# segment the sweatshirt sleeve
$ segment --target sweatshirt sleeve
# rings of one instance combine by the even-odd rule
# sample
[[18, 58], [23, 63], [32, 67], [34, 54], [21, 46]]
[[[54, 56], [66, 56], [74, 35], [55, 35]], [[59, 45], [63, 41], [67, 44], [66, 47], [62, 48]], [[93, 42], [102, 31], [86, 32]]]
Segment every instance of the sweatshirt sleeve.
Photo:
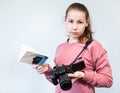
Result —
[[92, 47], [92, 52], [91, 50], [92, 54], [93, 63], [92, 61], [93, 64], [92, 65], [94, 66], [94, 70], [87, 70], [83, 71], [85, 72], [85, 77], [82, 79], [84, 80], [88, 83], [95, 87], [111, 87], [113, 83], [112, 72], [109, 61], [107, 57], [107, 53], [102, 47], [100, 44], [96, 44], [96, 45]]

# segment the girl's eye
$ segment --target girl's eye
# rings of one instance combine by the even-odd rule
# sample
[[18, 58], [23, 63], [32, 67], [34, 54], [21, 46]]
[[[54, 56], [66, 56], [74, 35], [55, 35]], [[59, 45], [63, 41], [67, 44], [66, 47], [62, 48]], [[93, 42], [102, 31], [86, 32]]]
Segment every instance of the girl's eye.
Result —
[[68, 22], [73, 23], [73, 20], [69, 20]]
[[84, 22], [80, 21], [77, 23], [81, 24]]

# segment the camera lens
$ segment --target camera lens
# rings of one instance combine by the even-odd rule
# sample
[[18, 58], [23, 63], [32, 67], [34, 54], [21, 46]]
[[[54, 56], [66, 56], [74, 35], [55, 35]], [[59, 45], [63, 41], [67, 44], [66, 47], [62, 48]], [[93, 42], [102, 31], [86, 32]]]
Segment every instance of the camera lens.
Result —
[[67, 90], [71, 89], [72, 85], [71, 79], [67, 76], [67, 74], [63, 75], [60, 75], [59, 77], [59, 81], [61, 88], [61, 89], [66, 90]]

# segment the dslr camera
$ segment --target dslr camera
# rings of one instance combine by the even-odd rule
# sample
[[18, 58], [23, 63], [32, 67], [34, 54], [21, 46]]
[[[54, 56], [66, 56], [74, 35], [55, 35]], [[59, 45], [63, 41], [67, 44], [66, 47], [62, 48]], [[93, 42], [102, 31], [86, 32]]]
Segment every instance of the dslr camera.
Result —
[[65, 65], [55, 66], [51, 72], [50, 70], [50, 77], [52, 81], [53, 84], [55, 85], [59, 84], [57, 83], [59, 82], [61, 89], [66, 90], [67, 90], [71, 89], [72, 85], [72, 82], [70, 76], [69, 78], [67, 74], [70, 73], [72, 73], [76, 71], [81, 70], [84, 68], [85, 68], [85, 66], [84, 61], [82, 61], [68, 65]]

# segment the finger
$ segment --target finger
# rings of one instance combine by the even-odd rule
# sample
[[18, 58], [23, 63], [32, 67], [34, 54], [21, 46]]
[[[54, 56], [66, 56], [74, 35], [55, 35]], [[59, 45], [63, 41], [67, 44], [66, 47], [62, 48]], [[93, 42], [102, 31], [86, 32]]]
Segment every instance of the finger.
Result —
[[42, 69], [42, 66], [38, 66], [37, 70], [38, 68], [38, 70]]
[[33, 68], [36, 69], [38, 68], [38, 65], [33, 65]]
[[72, 78], [71, 82], [72, 80], [72, 84], [76, 82], [78, 79], [79, 78]]
[[74, 74], [70, 73], [69, 72], [68, 77], [75, 77]]

